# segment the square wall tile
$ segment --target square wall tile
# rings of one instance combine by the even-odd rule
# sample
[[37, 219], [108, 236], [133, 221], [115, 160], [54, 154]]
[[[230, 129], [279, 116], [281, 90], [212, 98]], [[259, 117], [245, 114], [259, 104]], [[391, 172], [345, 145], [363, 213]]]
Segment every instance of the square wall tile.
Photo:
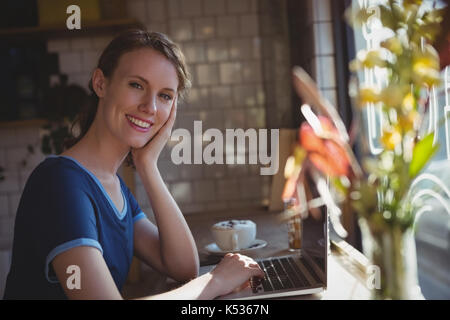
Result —
[[214, 38], [214, 37], [216, 33], [216, 23], [215, 18], [209, 17], [204, 17], [202, 18], [198, 18], [194, 19], [194, 23], [195, 37], [197, 39], [209, 39]]
[[214, 201], [216, 198], [215, 188], [215, 184], [213, 180], [203, 180], [199, 181], [195, 181], [194, 183], [194, 187], [195, 201], [198, 202], [202, 203]]
[[261, 128], [266, 128], [266, 109], [262, 107], [258, 107], [260, 108], [254, 108], [246, 109], [246, 128], [256, 128], [254, 129]]
[[239, 20], [238, 16], [218, 16], [217, 19], [217, 36], [220, 37], [234, 37], [239, 34]]
[[180, 17], [181, 13], [180, 14], [181, 9], [180, 0], [164, 0], [168, 2], [168, 16], [171, 18], [176, 18]]
[[240, 199], [239, 185], [237, 179], [222, 179], [216, 181], [217, 187], [217, 196], [218, 200], [231, 200]]
[[66, 39], [52, 39], [47, 41], [47, 51], [52, 53], [53, 52], [61, 52], [70, 50], [70, 41]]
[[236, 38], [230, 39], [229, 46], [230, 55], [230, 59], [235, 60], [244, 60], [251, 59], [253, 56], [252, 47], [253, 41], [250, 39], [246, 37], [247, 38]]
[[225, 40], [215, 40], [211, 41], [207, 41], [207, 57], [210, 62], [224, 61], [228, 59], [228, 50], [227, 41]]
[[59, 60], [60, 72], [69, 74], [74, 73], [78, 73], [82, 72], [82, 64], [81, 53], [79, 52], [63, 52], [58, 55]]
[[259, 34], [259, 20], [258, 16], [254, 14], [249, 14], [251, 15], [244, 15], [240, 17], [240, 35], [245, 36], [258, 36]]
[[190, 20], [186, 19], [180, 19], [178, 20], [171, 20], [169, 26], [170, 34], [174, 41], [187, 41], [192, 39], [193, 37], [193, 26]]
[[233, 91], [232, 96], [234, 102], [233, 102], [235, 107], [251, 107], [256, 106], [258, 102], [257, 101], [256, 89], [255, 85], [247, 84], [246, 85], [242, 85], [233, 87]]
[[92, 48], [92, 45], [91, 38], [86, 37], [83, 37], [79, 38], [74, 38], [70, 40], [70, 49], [73, 50], [88, 50]]
[[242, 82], [242, 77], [241, 70], [242, 68], [241, 63], [237, 62], [228, 62], [224, 63], [220, 63], [220, 80], [221, 84], [238, 84]]
[[154, 32], [158, 32], [166, 34], [168, 34], [168, 23], [164, 22], [151, 22], [145, 25], [148, 31]]
[[225, 14], [225, 0], [203, 0], [203, 4], [204, 14], [207, 15], [221, 15]]
[[158, 162], [158, 167], [161, 173], [161, 175], [165, 181], [171, 182], [179, 180], [181, 175], [181, 169], [180, 165], [175, 165], [170, 158], [166, 159], [159, 159]]
[[185, 17], [197, 17], [202, 15], [202, 0], [180, 0], [180, 13]]
[[[204, 163], [203, 167], [204, 175], [205, 178], [210, 178], [217, 179], [224, 178], [226, 175], [226, 166], [227, 165], [214, 163], [209, 165]], [[224, 159], [223, 162], [225, 161]]]
[[201, 86], [208, 86], [215, 85], [219, 84], [219, 69], [217, 65], [213, 64], [199, 64], [196, 69], [197, 71], [197, 83]]
[[199, 87], [201, 88], [194, 88], [190, 89], [189, 94], [187, 100], [187, 106], [193, 108], [201, 108], [205, 109], [210, 107], [209, 95], [209, 91], [207, 88], [203, 88]]
[[227, 4], [227, 9], [228, 13], [246, 13], [250, 11], [251, 7], [251, 1], [249, 0], [227, 0], [226, 6]]
[[245, 109], [230, 109], [224, 111], [225, 128], [231, 128], [229, 129], [236, 128], [245, 128], [246, 116]]
[[100, 52], [96, 50], [86, 50], [82, 52], [82, 65], [83, 63], [82, 71], [90, 74], [96, 68], [98, 64], [98, 60], [100, 57], [101, 52]]
[[233, 103], [231, 97], [232, 93], [231, 86], [223, 85], [225, 86], [219, 86], [211, 87], [210, 90], [210, 97], [211, 101], [210, 103], [212, 108], [225, 108], [232, 107]]
[[187, 63], [201, 63], [206, 61], [205, 44], [204, 42], [188, 42], [183, 45], [183, 53], [185, 54]]
[[192, 184], [188, 182], [177, 182], [171, 184], [170, 189], [172, 195], [177, 203], [183, 204], [188, 203], [192, 203], [193, 198], [192, 189]]
[[256, 199], [261, 198], [262, 194], [262, 181], [261, 177], [257, 176], [253, 176], [255, 177], [247, 177], [240, 179], [239, 183], [242, 196], [243, 199]]
[[242, 63], [242, 74], [243, 82], [246, 83], [261, 83], [262, 81], [262, 63], [259, 61], [250, 61]]
[[91, 41], [93, 49], [97, 49], [104, 50], [111, 41], [114, 38], [111, 36], [94, 36]]
[[[181, 164], [178, 167], [180, 171], [180, 176], [182, 180], [197, 180], [202, 178], [203, 176], [203, 169], [201, 164]], [[194, 162], [194, 155], [192, 152], [192, 163]]]
[[157, 22], [163, 22], [167, 21], [166, 6], [166, 1], [162, 0], [148, 0], [147, 5], [147, 14], [148, 20], [150, 23]]
[[147, 9], [146, 7], [147, 1], [141, 0], [129, 0], [126, 2], [127, 6], [127, 13], [130, 18], [135, 18], [138, 22], [142, 23], [146, 23], [147, 21]]

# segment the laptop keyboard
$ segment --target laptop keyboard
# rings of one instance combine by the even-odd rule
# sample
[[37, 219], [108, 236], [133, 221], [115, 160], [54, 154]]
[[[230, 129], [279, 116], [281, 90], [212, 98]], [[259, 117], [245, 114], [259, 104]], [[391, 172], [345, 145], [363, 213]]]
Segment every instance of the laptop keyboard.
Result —
[[[257, 262], [266, 275], [263, 279], [254, 278], [251, 282], [252, 291], [255, 293], [261, 292], [263, 290], [266, 292], [280, 290], [306, 287], [310, 285], [309, 281], [307, 279], [303, 274], [294, 261], [293, 257], [286, 257], [282, 258], [273, 258]], [[316, 279], [316, 275], [311, 266], [304, 263], [305, 267]], [[305, 263], [305, 260], [301, 260]]]

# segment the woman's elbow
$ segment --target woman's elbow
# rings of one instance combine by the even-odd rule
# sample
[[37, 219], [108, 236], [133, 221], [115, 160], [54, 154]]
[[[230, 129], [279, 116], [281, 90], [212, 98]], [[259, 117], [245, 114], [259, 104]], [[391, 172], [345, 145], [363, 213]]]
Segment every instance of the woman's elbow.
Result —
[[189, 266], [184, 266], [184, 268], [177, 268], [177, 269], [173, 274], [173, 279], [180, 282], [186, 282], [198, 277], [199, 275], [199, 263], [197, 262]]

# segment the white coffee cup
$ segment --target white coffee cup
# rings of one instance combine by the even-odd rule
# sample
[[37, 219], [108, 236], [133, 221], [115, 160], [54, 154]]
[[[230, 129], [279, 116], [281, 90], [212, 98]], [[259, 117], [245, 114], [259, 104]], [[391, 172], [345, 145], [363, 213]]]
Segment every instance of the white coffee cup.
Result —
[[247, 248], [255, 241], [256, 235], [256, 225], [253, 221], [249, 220], [228, 220], [226, 221], [222, 221], [215, 224], [211, 227], [211, 229], [215, 242], [220, 249], [224, 251], [235, 251]]

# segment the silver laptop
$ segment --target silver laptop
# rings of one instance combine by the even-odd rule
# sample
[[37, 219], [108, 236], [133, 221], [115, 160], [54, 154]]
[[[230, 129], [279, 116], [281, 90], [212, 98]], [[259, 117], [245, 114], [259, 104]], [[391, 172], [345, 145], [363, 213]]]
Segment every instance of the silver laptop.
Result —
[[[264, 279], [255, 279], [250, 281], [250, 287], [221, 297], [218, 299], [259, 299], [283, 297], [319, 293], [323, 291], [327, 288], [327, 261], [329, 249], [328, 246], [329, 231], [328, 224], [328, 214], [323, 213], [321, 220], [316, 220], [311, 215], [303, 221], [303, 241], [302, 250], [298, 253], [282, 256], [259, 259], [255, 259], [265, 273]], [[200, 267], [200, 274], [207, 273], [213, 269], [216, 265], [209, 265]], [[321, 211], [329, 211], [325, 209]]]

